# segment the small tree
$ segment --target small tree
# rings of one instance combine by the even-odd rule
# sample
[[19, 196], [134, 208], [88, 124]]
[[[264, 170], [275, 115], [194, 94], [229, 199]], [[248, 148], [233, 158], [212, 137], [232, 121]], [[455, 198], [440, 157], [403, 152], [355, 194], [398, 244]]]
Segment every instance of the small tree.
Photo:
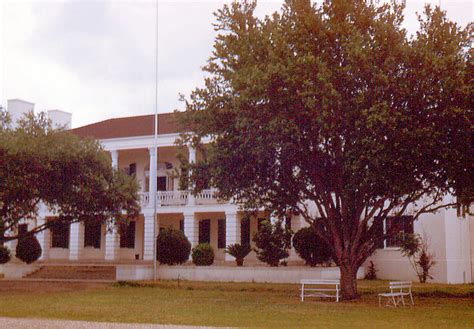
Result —
[[192, 259], [194, 264], [200, 266], [209, 266], [213, 264], [214, 260], [214, 252], [212, 246], [208, 243], [201, 243], [196, 246], [196, 247], [192, 249]]
[[160, 263], [170, 265], [181, 264], [185, 262], [189, 259], [191, 248], [191, 244], [187, 238], [182, 231], [170, 228], [166, 228], [160, 232], [157, 238], [156, 247], [156, 255], [157, 259]]
[[370, 261], [368, 269], [368, 271], [365, 276], [365, 279], [368, 280], [375, 280], [377, 279], [376, 272], [379, 270], [377, 270], [373, 261]]
[[274, 225], [268, 221], [263, 221], [260, 230], [255, 235], [253, 239], [256, 245], [255, 251], [259, 260], [268, 264], [271, 266], [278, 266], [281, 259], [286, 259], [289, 255], [288, 250], [291, 245], [291, 231], [282, 225], [282, 221], [277, 221]]
[[293, 245], [296, 251], [301, 258], [305, 260], [306, 264], [314, 268], [316, 265], [328, 262], [331, 258], [331, 251], [327, 244], [322, 239], [317, 236], [313, 227], [306, 227], [301, 229], [294, 235], [293, 240]]
[[0, 246], [0, 264], [4, 264], [10, 261], [11, 257], [11, 253], [9, 249], [8, 248], [4, 246]]
[[38, 260], [42, 253], [41, 245], [39, 243], [35, 235], [29, 233], [19, 239], [16, 249], [16, 257], [26, 263], [30, 264]]
[[234, 257], [235, 257], [236, 262], [237, 266], [243, 266], [244, 258], [249, 254], [251, 250], [250, 246], [246, 244], [243, 245], [235, 243], [237, 244], [228, 245], [225, 251], [227, 253]]
[[429, 245], [427, 239], [422, 237], [417, 234], [408, 234], [402, 239], [401, 250], [403, 255], [409, 258], [410, 263], [419, 279], [420, 283], [425, 283], [429, 277], [429, 279], [434, 279], [430, 273], [431, 268], [437, 263], [433, 260], [434, 256], [429, 250]]

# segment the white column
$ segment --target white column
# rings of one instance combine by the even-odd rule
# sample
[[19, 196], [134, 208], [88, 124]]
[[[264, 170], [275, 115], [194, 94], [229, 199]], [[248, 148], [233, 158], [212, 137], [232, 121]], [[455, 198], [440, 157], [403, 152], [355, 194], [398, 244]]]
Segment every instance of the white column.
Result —
[[157, 156], [156, 151], [154, 147], [150, 147], [149, 150], [150, 161], [149, 166], [150, 170], [149, 175], [149, 198], [150, 206], [152, 206], [152, 208], [154, 203], [153, 203], [155, 199], [156, 201], [157, 177]]
[[70, 231], [69, 254], [69, 259], [72, 260], [79, 260], [81, 257], [84, 246], [84, 227], [82, 223], [77, 222], [70, 224]]
[[[236, 212], [225, 212], [226, 220], [226, 246], [238, 243], [239, 245], [241, 242], [241, 219]], [[235, 259], [234, 257], [226, 253], [225, 258], [226, 261], [234, 261]]]
[[119, 258], [120, 243], [120, 236], [118, 232], [118, 228], [115, 224], [112, 229], [106, 231], [105, 240], [105, 260], [111, 261], [116, 260]]
[[118, 167], [118, 151], [116, 150], [111, 150], [110, 153], [111, 153], [112, 167], [115, 169], [119, 168]]
[[[190, 164], [194, 164], [196, 161], [196, 150], [190, 143], [188, 146], [189, 158], [189, 162]], [[189, 193], [188, 198], [188, 205], [194, 206], [195, 204], [195, 196], [191, 193]], [[193, 189], [193, 184], [191, 184], [188, 188], [191, 192]], [[188, 175], [191, 175], [191, 172], [189, 172]]]
[[[16, 252], [17, 240], [12, 240], [5, 242], [5, 244], [4, 245], [10, 250], [11, 254], [11, 261], [12, 261], [16, 259]], [[9, 229], [5, 231], [5, 236], [11, 236], [15, 235], [15, 234], [14, 230], [10, 229]]]
[[154, 250], [153, 252], [154, 244], [154, 226], [153, 228], [154, 221], [153, 223], [154, 218], [153, 214], [149, 215], [145, 215], [144, 218], [144, 244], [143, 259], [146, 260], [151, 261], [153, 260]]
[[[36, 236], [41, 246], [42, 251], [42, 255], [40, 256], [39, 260], [46, 260], [49, 258], [50, 240], [50, 231], [51, 230], [47, 229], [36, 234]], [[36, 226], [40, 226], [46, 223], [44, 218], [39, 218]]]
[[183, 214], [184, 218], [184, 232], [191, 244], [191, 247], [194, 248], [199, 242], [199, 224], [198, 220], [195, 219], [194, 213], [190, 212], [189, 213], [185, 213]]

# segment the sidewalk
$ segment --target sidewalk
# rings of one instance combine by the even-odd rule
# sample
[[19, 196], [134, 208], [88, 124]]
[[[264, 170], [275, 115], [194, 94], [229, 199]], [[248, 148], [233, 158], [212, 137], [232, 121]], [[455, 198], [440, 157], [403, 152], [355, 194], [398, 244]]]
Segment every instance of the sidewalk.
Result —
[[186, 329], [193, 328], [213, 328], [211, 327], [198, 327], [192, 326], [170, 325], [148, 324], [132, 324], [116, 323], [94, 322], [82, 321], [60, 320], [33, 319], [15, 318], [6, 318], [0, 317], [0, 329], [14, 329], [18, 328], [25, 329], [61, 329], [65, 328], [70, 329], [134, 329], [175, 329], [186, 328]]

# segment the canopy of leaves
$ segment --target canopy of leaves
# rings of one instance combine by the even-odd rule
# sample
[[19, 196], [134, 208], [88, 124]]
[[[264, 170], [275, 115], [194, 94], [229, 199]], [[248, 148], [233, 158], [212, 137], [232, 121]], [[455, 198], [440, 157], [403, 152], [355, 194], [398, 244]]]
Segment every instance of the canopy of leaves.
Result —
[[[17, 128], [13, 129], [7, 124], [1, 124], [0, 138], [0, 223], [4, 230], [15, 228], [21, 219], [37, 219], [40, 206], [45, 206], [55, 213], [55, 220], [38, 227], [32, 231], [37, 232], [58, 221], [71, 222], [88, 220], [102, 222], [121, 220], [127, 216], [137, 216], [139, 212], [137, 191], [138, 187], [134, 180], [120, 172], [112, 169], [110, 158], [97, 141], [89, 139], [81, 139], [67, 131], [52, 129], [50, 123], [43, 113], [36, 115], [30, 113], [21, 120]], [[16, 239], [16, 235], [11, 233], [1, 237], [5, 240]]]
[[[336, 0], [312, 3], [308, 0], [287, 0], [280, 12], [261, 19], [254, 14], [256, 2], [242, 1], [226, 5], [216, 13], [216, 38], [212, 55], [204, 69], [208, 74], [203, 88], [196, 88], [187, 102], [183, 123], [191, 127], [195, 137], [211, 137], [211, 142], [206, 149], [207, 158], [194, 166], [193, 172], [211, 177], [211, 185], [218, 188], [222, 197], [231, 198], [248, 209], [266, 208], [276, 212], [282, 217], [289, 212], [301, 215], [316, 228], [316, 233], [330, 246], [334, 262], [350, 270], [355, 285], [355, 271], [380, 244], [380, 223], [390, 214], [403, 214], [409, 206], [418, 203], [413, 216], [449, 205], [470, 204], [473, 195], [471, 114], [472, 79], [473, 75], [472, 54], [468, 51], [472, 25], [463, 29], [447, 19], [442, 11], [428, 7], [419, 17], [420, 26], [415, 36], [409, 38], [401, 25], [403, 21], [403, 6], [395, 3], [381, 5], [363, 0]], [[440, 203], [447, 194], [458, 195], [458, 201]], [[314, 205], [318, 213], [311, 212], [309, 205]]]
[[[403, 7], [395, 4], [369, 5], [364, 1], [335, 0], [313, 5], [308, 1], [287, 1], [280, 12], [260, 20], [254, 15], [255, 3], [245, 1], [226, 6], [216, 13], [218, 32], [213, 53], [205, 69], [209, 74], [204, 87], [196, 89], [188, 102], [184, 123], [190, 125], [197, 136], [208, 136], [213, 139], [207, 149], [207, 160], [200, 165], [211, 178], [211, 185], [219, 188], [221, 196], [233, 199], [249, 208], [264, 207], [286, 214], [287, 210], [304, 215], [310, 222], [316, 219], [307, 212], [307, 200], [313, 201], [320, 212], [319, 229], [330, 234], [321, 234], [330, 245], [341, 245], [338, 241], [369, 241], [375, 230], [371, 231], [369, 222], [375, 218], [383, 220], [389, 212], [397, 209], [402, 213], [408, 205], [422, 199], [434, 201], [420, 211], [431, 211], [446, 193], [457, 193], [472, 200], [472, 162], [469, 99], [471, 63], [468, 51], [468, 32], [447, 19], [442, 11], [427, 7], [420, 19], [420, 30], [410, 39], [402, 27]], [[374, 241], [364, 248], [373, 250], [378, 244]]]

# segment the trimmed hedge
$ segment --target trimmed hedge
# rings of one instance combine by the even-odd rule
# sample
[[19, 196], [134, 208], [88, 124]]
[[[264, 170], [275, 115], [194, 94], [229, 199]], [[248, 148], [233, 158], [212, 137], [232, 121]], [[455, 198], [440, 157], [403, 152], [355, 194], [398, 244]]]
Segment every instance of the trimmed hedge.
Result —
[[156, 246], [156, 256], [158, 261], [162, 264], [173, 265], [177, 264], [181, 264], [185, 262], [189, 259], [191, 248], [191, 244], [187, 238], [182, 231], [169, 228], [165, 228], [167, 229], [162, 230], [157, 237]]
[[0, 246], [0, 264], [4, 264], [10, 261], [11, 257], [11, 253], [9, 249], [8, 248], [4, 246]]
[[198, 244], [192, 251], [192, 259], [194, 264], [200, 266], [208, 266], [213, 264], [214, 260], [214, 252], [212, 246], [208, 243], [201, 243], [203, 244]]
[[310, 227], [305, 227], [296, 232], [293, 238], [293, 245], [298, 255], [305, 261], [308, 266], [314, 267], [319, 264], [328, 263], [331, 259], [331, 252], [329, 248], [326, 243], [317, 236], [314, 228]]
[[16, 257], [29, 265], [39, 259], [42, 253], [41, 246], [37, 239], [35, 235], [31, 234], [27, 234], [19, 239], [16, 248]]

